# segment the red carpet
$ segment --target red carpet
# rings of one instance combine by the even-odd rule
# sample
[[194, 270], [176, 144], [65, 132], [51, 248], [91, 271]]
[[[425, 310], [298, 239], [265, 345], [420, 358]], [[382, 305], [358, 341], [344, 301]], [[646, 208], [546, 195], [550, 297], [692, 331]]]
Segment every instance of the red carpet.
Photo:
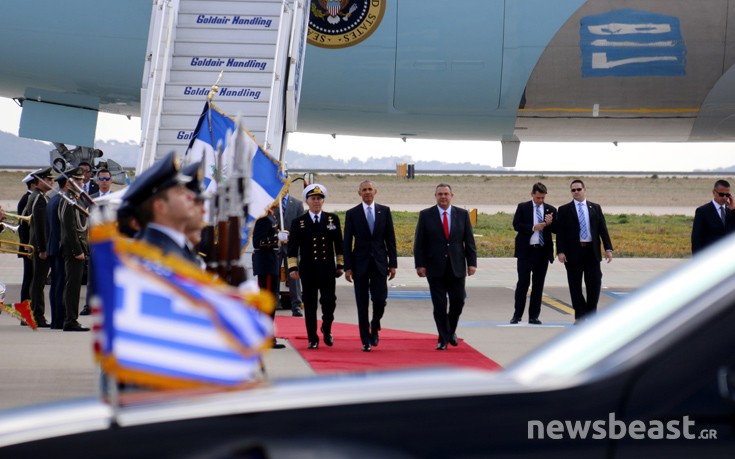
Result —
[[276, 337], [287, 339], [290, 343], [308, 363], [316, 373], [360, 372], [380, 370], [399, 369], [434, 366], [453, 366], [477, 368], [488, 370], [501, 369], [498, 364], [468, 345], [461, 338], [458, 347], [449, 346], [446, 351], [436, 351], [436, 335], [388, 329], [380, 330], [380, 343], [369, 352], [362, 352], [358, 329], [357, 325], [334, 323], [332, 330], [334, 345], [330, 348], [321, 341], [317, 350], [309, 350], [304, 319], [277, 315], [275, 323]]

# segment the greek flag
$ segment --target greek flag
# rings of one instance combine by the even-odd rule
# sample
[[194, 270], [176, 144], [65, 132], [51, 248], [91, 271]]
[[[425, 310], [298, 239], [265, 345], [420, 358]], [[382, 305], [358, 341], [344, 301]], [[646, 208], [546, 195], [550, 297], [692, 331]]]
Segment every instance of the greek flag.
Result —
[[233, 288], [217, 282], [182, 260], [167, 258], [157, 254], [155, 249], [142, 242], [115, 237], [99, 237], [100, 231], [109, 233], [115, 230], [93, 228], [93, 245], [95, 281], [110, 287], [97, 291], [102, 313], [102, 322], [96, 344], [98, 357], [105, 371], [123, 381], [160, 388], [196, 387], [202, 385], [238, 386], [252, 381], [260, 369], [260, 351], [270, 346], [273, 334], [272, 319], [264, 310], [273, 305], [261, 294], [256, 293], [246, 296], [253, 304], [247, 304], [243, 295]]
[[[206, 190], [214, 195], [218, 184], [224, 183], [230, 173], [234, 155], [244, 155], [250, 162], [247, 198], [248, 202], [248, 213], [243, 229], [243, 248], [247, 243], [254, 221], [267, 213], [269, 209], [277, 206], [280, 200], [287, 191], [287, 182], [281, 170], [280, 162], [267, 153], [254, 139], [251, 133], [229, 116], [207, 101], [198, 122], [186, 154], [188, 161], [193, 162], [202, 160], [204, 165]], [[238, 142], [233, 142], [232, 137], [237, 132]]]

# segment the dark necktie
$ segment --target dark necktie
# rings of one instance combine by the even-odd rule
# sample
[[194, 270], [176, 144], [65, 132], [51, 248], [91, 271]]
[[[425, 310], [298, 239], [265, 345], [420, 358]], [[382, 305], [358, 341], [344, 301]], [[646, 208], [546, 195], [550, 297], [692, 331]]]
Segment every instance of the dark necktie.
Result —
[[445, 237], [448, 241], [449, 239], [449, 228], [447, 216], [447, 212], [445, 210], [443, 213], [443, 226]]
[[319, 219], [318, 215], [315, 215], [314, 219], [314, 223], [317, 224], [319, 223]]
[[720, 209], [720, 214], [722, 221], [723, 225], [726, 225], [726, 214], [724, 206], [721, 206]]

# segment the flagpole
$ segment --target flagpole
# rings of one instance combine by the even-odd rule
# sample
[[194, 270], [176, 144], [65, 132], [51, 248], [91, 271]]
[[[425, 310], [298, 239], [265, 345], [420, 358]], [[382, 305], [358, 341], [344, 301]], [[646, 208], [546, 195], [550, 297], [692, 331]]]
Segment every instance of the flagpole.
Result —
[[211, 110], [211, 104], [213, 100], [219, 89], [218, 85], [223, 75], [224, 71], [225, 70], [221, 70], [215, 83], [211, 86], [210, 91], [207, 97], [207, 117], [209, 130], [211, 137], [211, 142], [212, 146], [216, 148], [214, 141], [214, 136], [212, 122], [212, 118], [210, 114]]

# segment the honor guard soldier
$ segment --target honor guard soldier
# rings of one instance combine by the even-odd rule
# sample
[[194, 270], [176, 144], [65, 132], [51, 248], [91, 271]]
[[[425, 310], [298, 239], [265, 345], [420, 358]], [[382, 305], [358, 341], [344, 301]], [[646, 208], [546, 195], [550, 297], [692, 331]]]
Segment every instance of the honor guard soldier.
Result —
[[[89, 256], [88, 231], [88, 219], [83, 207], [79, 204], [74, 204], [79, 197], [72, 186], [67, 188], [66, 195], [68, 199], [62, 199], [59, 205], [59, 212], [61, 232], [61, 249], [64, 259], [64, 266], [65, 280], [63, 292], [63, 301], [65, 312], [63, 326], [63, 331], [71, 331], [84, 332], [90, 329], [78, 323], [80, 293], [85, 263]], [[68, 180], [73, 180], [80, 188], [84, 179], [84, 171], [78, 167], [66, 173]]]
[[196, 217], [195, 195], [186, 185], [193, 179], [181, 173], [180, 164], [174, 152], [171, 152], [142, 173], [132, 184], [124, 196], [122, 208], [127, 209], [132, 208], [141, 229], [137, 237], [141, 240], [158, 247], [166, 254], [174, 254], [199, 266], [199, 260], [188, 242], [185, 233], [187, 225]]
[[333, 341], [331, 330], [336, 304], [335, 286], [337, 278], [343, 274], [343, 241], [339, 217], [335, 214], [322, 211], [322, 207], [327, 195], [327, 189], [321, 184], [313, 184], [306, 187], [303, 192], [303, 198], [309, 208], [307, 212], [293, 221], [290, 230], [288, 245], [288, 255], [289, 277], [294, 280], [300, 279], [303, 287], [303, 300], [305, 311], [305, 321], [309, 344], [308, 349], [318, 349], [319, 339], [317, 333], [317, 300], [319, 295], [322, 309], [322, 332], [325, 344], [332, 347]]
[[46, 206], [48, 202], [47, 192], [52, 189], [53, 178], [51, 166], [32, 173], [37, 182], [36, 188], [29, 197], [23, 214], [31, 217], [29, 236], [29, 243], [33, 248], [33, 272], [30, 296], [33, 315], [38, 327], [51, 327], [45, 317], [45, 298], [44, 289], [49, 270], [47, 255], [48, 231]]
[[[268, 291], [277, 299], [280, 282], [280, 269], [278, 263], [277, 251], [280, 242], [287, 240], [287, 233], [279, 231], [278, 225], [272, 210], [269, 210], [267, 214], [257, 220], [254, 226], [252, 235], [253, 251], [252, 257], [253, 271], [257, 277], [258, 285], [261, 290]], [[280, 349], [286, 346], [277, 342], [274, 336], [271, 348]], [[275, 308], [271, 313], [271, 318], [275, 319]]]

